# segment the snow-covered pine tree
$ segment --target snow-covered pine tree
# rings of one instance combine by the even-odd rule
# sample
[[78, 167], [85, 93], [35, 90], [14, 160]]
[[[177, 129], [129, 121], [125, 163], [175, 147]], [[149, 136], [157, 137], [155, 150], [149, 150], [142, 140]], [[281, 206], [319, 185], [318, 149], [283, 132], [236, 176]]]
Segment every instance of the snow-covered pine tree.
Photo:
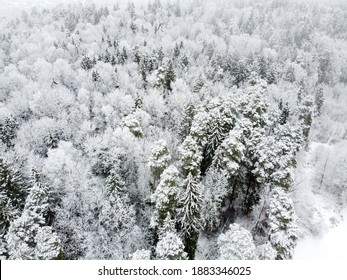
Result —
[[25, 201], [28, 194], [28, 185], [27, 185], [19, 172], [6, 163], [5, 159], [0, 157], [0, 216], [0, 227], [3, 229], [7, 229], [11, 221], [18, 217], [21, 213], [24, 207]]
[[283, 105], [283, 100], [281, 99], [278, 106], [280, 111], [280, 114], [278, 120], [279, 124], [282, 125], [286, 124], [288, 120], [290, 113], [288, 102], [287, 103]]
[[45, 185], [41, 183], [40, 175], [33, 169], [33, 179], [34, 183], [26, 200], [24, 209], [22, 215], [11, 223], [6, 238], [8, 246], [9, 259], [21, 259], [25, 260], [40, 259], [55, 259], [62, 258], [62, 250], [59, 239], [50, 226], [46, 226], [46, 216], [49, 206], [48, 202], [49, 188]]
[[266, 136], [262, 140], [255, 149], [255, 155], [257, 159], [254, 165], [252, 172], [256, 177], [256, 180], [260, 183], [268, 183], [288, 189], [291, 185], [293, 180], [293, 174], [296, 163], [295, 158], [296, 150], [292, 150], [292, 143], [287, 143], [285, 138], [279, 138], [272, 136]]
[[208, 121], [206, 124], [206, 144], [204, 148], [202, 167], [202, 173], [204, 174], [207, 169], [211, 164], [213, 160], [216, 151], [234, 125], [235, 118], [237, 114], [234, 104], [229, 98], [217, 98], [210, 101], [206, 104], [208, 115]]
[[[221, 145], [221, 149], [223, 157], [223, 169], [227, 171], [229, 176], [230, 177], [234, 176], [240, 167], [240, 165], [244, 157], [245, 149], [243, 138], [243, 134], [241, 129], [239, 129], [239, 126], [235, 126], [230, 132]], [[217, 159], [215, 157], [214, 161]]]
[[230, 192], [228, 184], [227, 175], [225, 171], [210, 167], [207, 172], [204, 178], [200, 187], [201, 199], [202, 200], [200, 213], [201, 219], [201, 225], [205, 232], [213, 232], [219, 228], [221, 224], [221, 219], [222, 207], [223, 207], [228, 193]]
[[120, 174], [119, 169], [120, 168], [115, 167], [111, 169], [107, 178], [106, 179], [106, 188], [108, 193], [117, 193], [118, 195], [122, 194], [125, 190], [124, 189], [125, 183]]
[[180, 49], [177, 43], [176, 43], [174, 48], [173, 51], [173, 59], [176, 60], [177, 60], [178, 56], [179, 58], [180, 53]]
[[2, 121], [0, 121], [0, 139], [7, 148], [9, 148], [13, 147], [14, 143], [12, 142], [15, 140], [18, 127], [19, 127], [19, 125], [16, 120], [12, 117], [4, 117], [6, 118]]
[[298, 112], [298, 116], [300, 123], [301, 121], [302, 133], [305, 142], [309, 141], [308, 140], [308, 138], [311, 127], [313, 121], [314, 103], [312, 99], [312, 97], [307, 95], [302, 100], [299, 105]]
[[185, 106], [185, 107], [183, 115], [180, 122], [179, 130], [179, 134], [181, 138], [181, 139], [185, 139], [190, 133], [190, 130], [192, 125], [193, 119], [196, 113], [195, 107], [193, 103], [190, 103]]
[[238, 106], [240, 111], [241, 111], [242, 115], [251, 121], [253, 127], [265, 127], [268, 123], [268, 119], [267, 110], [269, 106], [266, 100], [265, 94], [267, 90], [267, 82], [257, 77], [257, 75], [253, 73], [254, 75], [250, 78], [249, 85], [245, 88], [244, 93], [240, 98]]
[[122, 119], [122, 126], [128, 128], [131, 133], [136, 137], [139, 138], [143, 137], [143, 132], [139, 122], [136, 118], [134, 114], [131, 114]]
[[142, 245], [139, 241], [144, 235], [137, 223], [135, 209], [130, 203], [129, 199], [126, 194], [121, 197], [116, 193], [106, 195], [98, 207], [100, 207], [97, 218], [93, 217], [90, 222], [93, 224], [88, 240], [84, 241], [89, 245], [87, 247], [86, 258], [91, 259], [101, 258], [102, 259], [128, 259], [131, 255], [132, 252], [141, 249]]
[[277, 251], [276, 259], [291, 259], [298, 235], [298, 228], [296, 224], [296, 217], [293, 206], [293, 203], [288, 193], [285, 192], [282, 188], [278, 187], [274, 187], [272, 191], [268, 207], [269, 235], [270, 242], [275, 250]]
[[205, 83], [202, 77], [202, 75], [199, 75], [199, 77], [195, 83], [193, 88], [193, 92], [197, 92], [196, 93], [200, 92], [200, 91], [203, 87]]
[[169, 215], [172, 217], [176, 216], [177, 207], [178, 191], [179, 191], [178, 186], [179, 172], [175, 166], [171, 165], [163, 171], [160, 177], [160, 182], [153, 195], [152, 196], [152, 201], [154, 202], [156, 211], [156, 216], [160, 225], [162, 224], [164, 219]]
[[171, 218], [171, 214], [168, 214], [164, 221], [163, 225], [160, 229], [159, 234], [159, 240], [156, 246], [156, 255], [157, 259], [166, 260], [183, 260], [187, 259], [187, 254], [184, 250], [184, 245], [181, 239], [178, 235], [175, 228], [175, 222]]
[[169, 91], [172, 91], [172, 83], [175, 81], [176, 77], [175, 70], [174, 70], [172, 61], [170, 60], [168, 64], [164, 79], [165, 79], [164, 88]]
[[128, 55], [125, 47], [124, 46], [120, 54], [118, 59], [120, 60], [118, 62], [123, 65], [124, 65], [128, 58]]
[[197, 243], [201, 226], [200, 221], [200, 211], [202, 202], [197, 179], [190, 171], [183, 183], [183, 192], [180, 204], [181, 204], [180, 213], [180, 225], [182, 230], [182, 234], [183, 240], [187, 254], [189, 259], [194, 259], [197, 246]]
[[92, 75], [92, 82], [96, 84], [96, 83], [100, 82], [101, 78], [101, 77], [97, 70], [93, 70]]
[[36, 247], [35, 250], [35, 259], [42, 260], [50, 260], [55, 259], [62, 258], [62, 248], [61, 243], [58, 236], [53, 230], [51, 226], [43, 226], [38, 228], [35, 238]]
[[314, 92], [315, 110], [315, 115], [317, 116], [321, 115], [322, 111], [322, 109], [324, 102], [324, 88], [322, 84], [318, 84], [320, 85], [317, 85]]
[[261, 260], [275, 260], [276, 256], [277, 256], [277, 252], [272, 246], [270, 242], [267, 242], [263, 244], [256, 247], [256, 254], [258, 259]]
[[86, 71], [91, 70], [94, 66], [93, 60], [88, 56], [83, 56], [81, 60], [81, 68], [85, 70]]
[[180, 147], [179, 149], [181, 156], [180, 161], [180, 165], [182, 170], [182, 174], [185, 179], [189, 174], [197, 179], [200, 175], [200, 165], [202, 158], [200, 149], [197, 143], [193, 137], [188, 135]]
[[218, 239], [218, 243], [220, 254], [220, 259], [227, 260], [252, 260], [256, 259], [256, 246], [254, 245], [253, 238], [250, 232], [242, 227], [238, 224], [230, 224], [229, 228], [226, 232], [221, 234]]
[[222, 117], [218, 109], [216, 110], [211, 110], [210, 115], [208, 127], [207, 144], [205, 150], [203, 164], [205, 165], [203, 166], [204, 170], [206, 170], [210, 164], [214, 156], [216, 150], [222, 142], [224, 140], [226, 133], [229, 128], [224, 127], [224, 123], [221, 118], [223, 118]]
[[157, 182], [161, 174], [166, 167], [168, 167], [171, 158], [168, 147], [167, 143], [164, 139], [160, 139], [154, 143], [151, 151], [151, 155], [148, 162], [148, 166], [150, 167], [152, 174], [152, 192], [154, 192], [157, 186]]
[[174, 82], [176, 78], [176, 74], [171, 60], [164, 62], [163, 63], [157, 70], [155, 84], [156, 87], [162, 87], [167, 94], [167, 91], [172, 91], [172, 87], [171, 86], [173, 82]]

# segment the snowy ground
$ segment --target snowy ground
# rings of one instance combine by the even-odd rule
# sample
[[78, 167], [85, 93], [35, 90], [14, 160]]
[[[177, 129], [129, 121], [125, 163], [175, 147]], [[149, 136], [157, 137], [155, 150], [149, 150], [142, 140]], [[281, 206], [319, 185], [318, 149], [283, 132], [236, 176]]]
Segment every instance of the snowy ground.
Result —
[[326, 234], [318, 238], [312, 237], [301, 240], [298, 244], [294, 255], [293, 259], [300, 260], [330, 260], [335, 259], [342, 260], [347, 260], [347, 241], [346, 237], [347, 229], [347, 207], [342, 213], [344, 218], [342, 222], [336, 227], [332, 229]]
[[347, 208], [340, 212], [339, 209], [346, 206], [346, 192], [340, 187], [343, 187], [346, 175], [345, 164], [347, 157], [347, 141], [343, 140], [333, 144], [312, 142], [307, 152], [303, 152], [299, 161], [294, 188], [294, 202], [299, 221], [300, 228], [303, 239], [299, 241], [294, 257], [294, 259], [347, 259], [347, 239], [345, 238], [347, 231]]

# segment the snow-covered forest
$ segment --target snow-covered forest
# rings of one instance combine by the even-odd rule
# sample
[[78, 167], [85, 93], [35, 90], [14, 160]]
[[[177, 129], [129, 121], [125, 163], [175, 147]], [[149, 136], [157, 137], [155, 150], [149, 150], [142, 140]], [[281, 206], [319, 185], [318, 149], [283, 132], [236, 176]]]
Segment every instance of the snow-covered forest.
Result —
[[342, 220], [340, 213], [347, 203], [347, 1], [258, 0], [206, 1], [153, 0], [102, 4], [67, 4], [33, 8], [0, 18], [0, 259], [7, 259], [237, 259], [291, 259], [297, 243], [301, 238], [320, 235]]

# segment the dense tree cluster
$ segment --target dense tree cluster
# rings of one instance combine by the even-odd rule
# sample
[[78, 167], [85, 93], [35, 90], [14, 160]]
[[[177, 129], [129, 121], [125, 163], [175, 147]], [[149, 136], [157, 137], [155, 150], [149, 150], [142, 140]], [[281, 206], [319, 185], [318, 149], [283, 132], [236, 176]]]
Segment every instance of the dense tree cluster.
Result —
[[347, 54], [346, 50], [347, 10], [343, 5], [305, 4], [300, 1], [221, 1], [220, 5], [207, 1], [162, 1], [156, 0], [143, 7], [132, 3], [103, 7], [95, 5], [74, 5], [24, 12], [18, 19], [0, 19], [0, 259], [195, 259], [201, 240], [207, 240], [219, 247], [215, 254], [198, 256], [202, 258], [243, 259], [290, 259], [299, 234], [291, 195], [298, 152], [309, 145], [311, 128], [325, 117], [327, 124], [334, 121], [334, 115], [329, 113], [329, 103], [347, 89]]

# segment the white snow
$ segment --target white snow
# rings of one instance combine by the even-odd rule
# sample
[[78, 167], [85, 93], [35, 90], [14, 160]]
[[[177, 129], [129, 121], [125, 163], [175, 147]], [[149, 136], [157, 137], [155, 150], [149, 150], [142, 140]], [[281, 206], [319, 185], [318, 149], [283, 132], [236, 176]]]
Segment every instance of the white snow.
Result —
[[[29, 10], [34, 7], [39, 8], [52, 8], [60, 4], [76, 4], [80, 3], [85, 4], [90, 4], [94, 3], [101, 4], [112, 5], [118, 2], [118, 3], [122, 4], [126, 4], [130, 1], [124, 0], [116, 0], [118, 1], [110, 0], [0, 0], [0, 20], [3, 16], [7, 17], [12, 16], [19, 16], [22, 10]], [[139, 4], [144, 5], [149, 1], [145, 0], [132, 0], [131, 2]]]
[[342, 259], [347, 259], [347, 207], [338, 214], [338, 208], [346, 207], [346, 192], [343, 188], [345, 180], [345, 163], [347, 156], [346, 143], [345, 139], [332, 144], [312, 142], [308, 151], [301, 155], [299, 162], [300, 167], [297, 170], [294, 194], [295, 209], [298, 216], [301, 233], [304, 238], [299, 241], [294, 254], [293, 259], [321, 260]]
[[320, 238], [314, 237], [307, 238], [299, 241], [294, 254], [293, 259], [298, 260], [347, 260], [347, 241], [346, 237], [347, 231], [347, 208], [341, 213], [343, 216], [343, 221], [334, 228]]

